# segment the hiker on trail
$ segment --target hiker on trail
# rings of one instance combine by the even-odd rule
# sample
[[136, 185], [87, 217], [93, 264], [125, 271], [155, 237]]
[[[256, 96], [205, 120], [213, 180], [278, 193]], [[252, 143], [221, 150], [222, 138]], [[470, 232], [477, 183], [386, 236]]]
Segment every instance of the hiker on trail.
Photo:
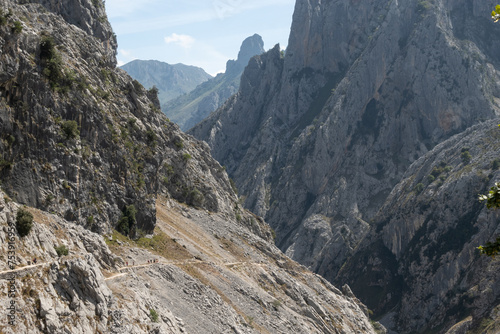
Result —
[[37, 259], [35, 257], [33, 260], [34, 265], [35, 264], [37, 263]]

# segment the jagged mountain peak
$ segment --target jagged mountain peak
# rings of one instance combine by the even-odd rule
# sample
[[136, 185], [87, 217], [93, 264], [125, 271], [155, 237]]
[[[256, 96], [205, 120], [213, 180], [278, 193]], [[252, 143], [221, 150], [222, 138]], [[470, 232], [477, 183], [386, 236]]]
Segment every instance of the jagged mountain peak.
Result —
[[229, 60], [226, 65], [226, 74], [234, 76], [235, 75], [240, 75], [243, 70], [246, 66], [251, 57], [261, 54], [265, 52], [264, 47], [264, 42], [261, 36], [257, 34], [255, 34], [247, 38], [243, 41], [239, 51], [238, 56], [236, 60]]
[[251, 58], [264, 52], [262, 38], [257, 33], [243, 40], [237, 60], [229, 60], [226, 65], [226, 69], [225, 73], [219, 73], [216, 77], [201, 84], [188, 94], [179, 97], [163, 105], [163, 111], [184, 130], [187, 130], [194, 126], [223, 104], [232, 95], [236, 93], [239, 87], [241, 74]]

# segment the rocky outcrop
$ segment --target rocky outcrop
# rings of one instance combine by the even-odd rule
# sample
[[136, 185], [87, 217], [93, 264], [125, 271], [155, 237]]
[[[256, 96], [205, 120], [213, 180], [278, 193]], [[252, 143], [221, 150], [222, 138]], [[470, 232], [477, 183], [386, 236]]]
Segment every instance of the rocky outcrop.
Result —
[[491, 240], [500, 233], [497, 211], [488, 210], [484, 204], [478, 201], [478, 194], [487, 193], [492, 184], [498, 181], [498, 167], [500, 152], [498, 119], [473, 127], [441, 144], [412, 164], [373, 220], [372, 229], [337, 276], [338, 283], [349, 282], [355, 294], [365, 301], [372, 310], [379, 315], [391, 310], [396, 312], [396, 329], [401, 332], [443, 331], [455, 324], [464, 321], [453, 329], [457, 334], [460, 327], [476, 328], [482, 323], [498, 323], [498, 319], [490, 320], [490, 314], [499, 304], [500, 292], [497, 287], [500, 280], [499, 260], [479, 255], [477, 247]]
[[[166, 333], [222, 333], [226, 332], [249, 333], [358, 333], [375, 333], [366, 315], [366, 308], [351, 294], [343, 293], [324, 280], [286, 257], [273, 245], [252, 233], [236, 219], [183, 205], [163, 197], [158, 200], [157, 223], [155, 234], [133, 241], [117, 233], [103, 237], [55, 215], [29, 207], [21, 207], [0, 190], [0, 250], [11, 257], [0, 257], [0, 277], [3, 287], [0, 300], [4, 305], [14, 305], [13, 323], [9, 325], [7, 316], [0, 319], [0, 332], [5, 333]], [[16, 225], [16, 214], [21, 209], [29, 211], [34, 217], [33, 227], [27, 236], [21, 237], [11, 227]], [[56, 252], [62, 247], [68, 251], [67, 255]]]
[[262, 39], [257, 33], [243, 41], [238, 56], [236, 60], [229, 60], [226, 65], [226, 69], [225, 73], [218, 74], [216, 77], [200, 85], [188, 94], [179, 97], [162, 105], [162, 110], [169, 118], [180, 126], [184, 131], [189, 129], [204, 119], [212, 112], [224, 104], [226, 100], [238, 91], [241, 76], [251, 57], [261, 54], [266, 50], [263, 49], [264, 43]]
[[[137, 210], [137, 222], [130, 227], [133, 236], [138, 230], [151, 231], [155, 224], [155, 197], [157, 193], [167, 193], [181, 201], [214, 211], [225, 210], [232, 214], [236, 199], [226, 175], [218, 163], [211, 158], [208, 147], [184, 134], [160, 112], [156, 96], [131, 79], [124, 71], [115, 68], [115, 46], [112, 30], [105, 19], [103, 2], [97, 1], [57, 1], [20, 4], [8, 1], [2, 9], [2, 17], [6, 21], [0, 28], [0, 42], [2, 49], [0, 56], [0, 154], [0, 181], [10, 197], [22, 203], [55, 212], [69, 220], [76, 221], [94, 231], [107, 232], [118, 223], [125, 206], [134, 205]], [[22, 28], [16, 32], [12, 27], [18, 21]]]
[[208, 80], [214, 78], [201, 68], [182, 64], [176, 64], [172, 65], [162, 62], [154, 60], [135, 60], [121, 66], [130, 76], [138, 81], [145, 87], [149, 89], [155, 86], [158, 90], [158, 94], [161, 106], [163, 106], [169, 101], [181, 95], [189, 93], [200, 84]]

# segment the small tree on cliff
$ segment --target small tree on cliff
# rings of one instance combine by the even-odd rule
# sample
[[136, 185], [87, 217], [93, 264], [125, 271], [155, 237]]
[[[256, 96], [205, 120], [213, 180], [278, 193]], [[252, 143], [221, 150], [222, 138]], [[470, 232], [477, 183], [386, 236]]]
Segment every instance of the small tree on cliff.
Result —
[[[487, 209], [496, 209], [500, 208], [500, 184], [498, 181], [490, 190], [487, 195], [480, 195], [479, 198], [480, 201], [486, 201]], [[497, 236], [496, 241], [487, 243], [483, 246], [479, 246], [478, 248], [481, 252], [483, 254], [493, 257], [500, 252], [500, 236]]]
[[500, 5], [496, 5], [495, 9], [493, 10], [491, 14], [492, 18], [495, 21], [493, 22], [498, 22], [500, 19]]

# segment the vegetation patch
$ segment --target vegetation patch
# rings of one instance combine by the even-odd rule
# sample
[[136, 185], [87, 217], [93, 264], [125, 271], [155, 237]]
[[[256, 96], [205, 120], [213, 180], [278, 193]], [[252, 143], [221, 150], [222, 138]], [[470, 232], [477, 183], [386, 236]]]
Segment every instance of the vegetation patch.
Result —
[[32, 228], [33, 224], [33, 215], [28, 211], [22, 208], [20, 208], [17, 213], [16, 218], [16, 228], [18, 232], [21, 237], [28, 235]]
[[142, 237], [135, 241], [135, 244], [139, 247], [149, 250], [167, 259], [174, 260], [181, 260], [190, 259], [192, 256], [186, 249], [176, 242], [176, 240], [171, 238], [161, 230], [155, 229], [154, 235], [152, 238]]
[[54, 246], [54, 248], [59, 257], [63, 256], [67, 256], [69, 253], [69, 251], [65, 245], [61, 245], [59, 246]]
[[123, 210], [123, 212], [121, 217], [117, 225], [117, 231], [126, 236], [128, 236], [132, 227], [136, 224], [136, 217], [137, 211], [134, 205], [132, 205], [134, 204], [126, 206]]

